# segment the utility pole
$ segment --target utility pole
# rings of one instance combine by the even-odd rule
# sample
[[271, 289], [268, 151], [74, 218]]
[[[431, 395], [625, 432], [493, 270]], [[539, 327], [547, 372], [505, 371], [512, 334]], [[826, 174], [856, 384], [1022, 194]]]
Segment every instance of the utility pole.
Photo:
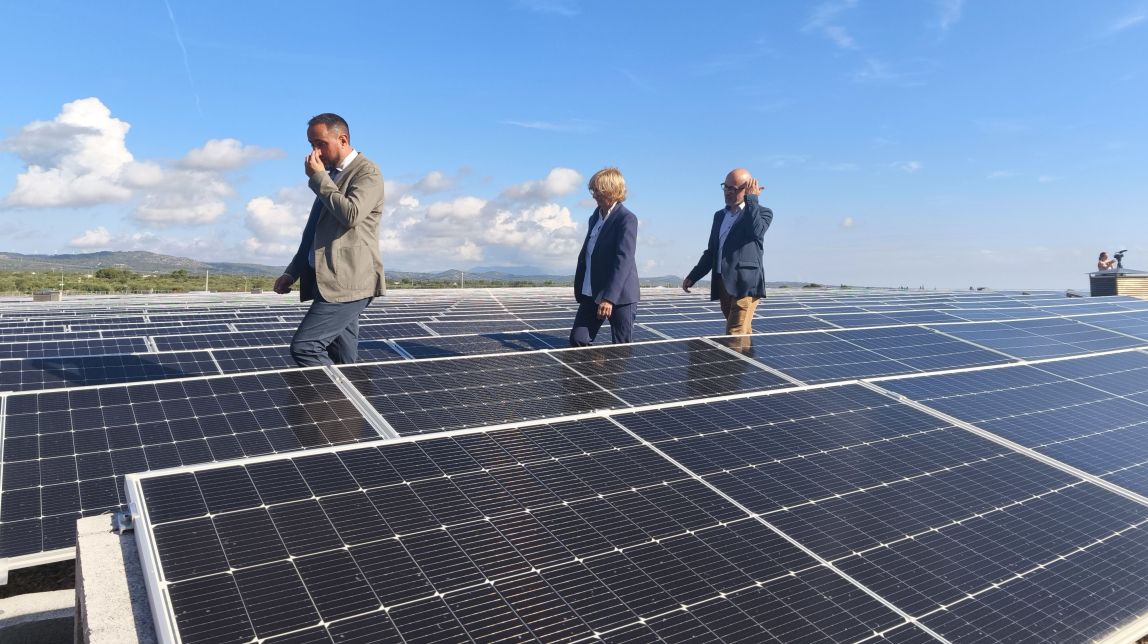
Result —
[[460, 271], [460, 289], [465, 289], [465, 271]]
[[210, 273], [209, 269], [205, 269], [205, 292], [209, 292], [209, 273]]

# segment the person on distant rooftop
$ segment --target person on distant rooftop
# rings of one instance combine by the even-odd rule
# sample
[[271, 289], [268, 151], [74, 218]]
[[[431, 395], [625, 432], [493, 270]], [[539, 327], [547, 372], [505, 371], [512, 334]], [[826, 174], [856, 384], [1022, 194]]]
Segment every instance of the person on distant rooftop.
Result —
[[724, 195], [725, 207], [714, 214], [707, 246], [697, 264], [682, 282], [682, 289], [686, 291], [705, 275], [710, 274], [710, 300], [720, 300], [722, 313], [726, 318], [726, 335], [744, 335], [752, 333], [752, 319], [759, 300], [766, 295], [763, 267], [763, 248], [764, 236], [773, 219], [773, 212], [768, 208], [760, 205], [758, 199], [762, 189], [757, 180], [745, 168], [738, 168], [729, 172], [721, 186]]
[[1104, 271], [1112, 270], [1117, 264], [1116, 260], [1109, 257], [1106, 251], [1102, 251], [1099, 255], [1097, 266], [1097, 270]]
[[595, 173], [588, 182], [589, 191], [597, 206], [588, 223], [588, 232], [577, 260], [574, 286], [576, 299], [579, 305], [569, 339], [571, 347], [590, 346], [605, 320], [609, 318], [612, 341], [617, 344], [630, 342], [640, 291], [635, 256], [638, 222], [636, 216], [622, 204], [627, 194], [624, 177], [617, 168], [609, 167]]
[[274, 292], [288, 294], [294, 281], [300, 280], [300, 301], [313, 301], [292, 339], [290, 351], [296, 364], [306, 366], [354, 363], [357, 357], [359, 315], [375, 297], [385, 295], [385, 281], [379, 248], [378, 227], [384, 202], [384, 180], [377, 166], [349, 145], [349, 125], [341, 116], [326, 112], [309, 119], [307, 135], [312, 150], [303, 164], [309, 187], [316, 195], [297, 253], [274, 285]]

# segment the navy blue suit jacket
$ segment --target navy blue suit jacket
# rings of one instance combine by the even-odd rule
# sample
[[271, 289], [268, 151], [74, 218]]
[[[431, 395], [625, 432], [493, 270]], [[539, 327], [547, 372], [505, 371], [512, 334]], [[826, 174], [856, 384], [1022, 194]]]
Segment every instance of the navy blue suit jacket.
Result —
[[[734, 224], [727, 237], [720, 260], [717, 264], [721, 279], [727, 293], [738, 298], [749, 296], [765, 298], [765, 284], [763, 268], [763, 245], [764, 235], [772, 222], [773, 214], [769, 208], [761, 206], [756, 195], [746, 195], [743, 213]], [[707, 247], [698, 263], [686, 278], [695, 283], [707, 273], [711, 273], [711, 300], [719, 299], [714, 259], [718, 251], [720, 228], [726, 212], [723, 208], [715, 213]]]
[[575, 297], [580, 303], [592, 300], [596, 302], [607, 301], [615, 305], [624, 305], [639, 301], [640, 293], [635, 254], [638, 223], [636, 216], [620, 202], [608, 217], [599, 233], [591, 259], [591, 287], [594, 298], [586, 298], [582, 293], [582, 287], [585, 276], [585, 259], [590, 233], [599, 220], [599, 209], [595, 209], [589, 220], [588, 231], [578, 258], [575, 274]]

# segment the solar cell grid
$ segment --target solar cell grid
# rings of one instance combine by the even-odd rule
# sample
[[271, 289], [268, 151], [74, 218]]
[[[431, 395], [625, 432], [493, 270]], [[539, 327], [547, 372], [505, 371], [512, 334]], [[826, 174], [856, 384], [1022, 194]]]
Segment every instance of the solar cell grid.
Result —
[[1109, 315], [1083, 316], [1075, 319], [1091, 326], [1098, 327], [1119, 333], [1130, 335], [1143, 340], [1148, 340], [1148, 312], [1135, 312]]
[[836, 337], [922, 371], [942, 370], [1004, 363], [1009, 361], [1008, 357], [981, 348], [926, 328], [918, 327], [897, 327], [891, 328], [844, 331], [835, 333]]
[[625, 404], [546, 354], [524, 353], [468, 358], [398, 362], [373, 365], [353, 365], [337, 367], [400, 435], [497, 424], [550, 417], [578, 414]]
[[554, 356], [607, 391], [635, 406], [791, 386], [790, 382], [706, 341], [694, 340], [634, 344], [555, 352]]
[[917, 371], [909, 365], [881, 355], [846, 341], [836, 334], [821, 332], [777, 335], [757, 335], [745, 337], [725, 337], [713, 339], [718, 343], [736, 349], [757, 361], [779, 370], [805, 383], [813, 383], [912, 372]]
[[1071, 320], [1059, 318], [1055, 319], [948, 325], [937, 328], [944, 333], [1024, 359], [1034, 359], [1072, 355], [1114, 349], [1133, 347], [1144, 342]]
[[129, 354], [98, 356], [0, 360], [0, 391], [23, 391], [178, 378], [221, 373], [208, 352], [174, 352], [154, 354]]
[[[1068, 642], [1100, 636], [1129, 615], [1143, 614], [1148, 607], [1142, 591], [1148, 579], [1144, 572], [1143, 527], [1148, 520], [1147, 507], [907, 407], [857, 399], [856, 410], [841, 412], [838, 388], [739, 399], [731, 410], [732, 401], [616, 416], [620, 422], [646, 437], [672, 457], [702, 474], [705, 480], [914, 617], [938, 616], [938, 623], [925, 622], [949, 638], [960, 633], [952, 623], [940, 618], [947, 607], [1015, 581], [1018, 574], [1034, 574], [1055, 561], [1066, 578], [1083, 573], [1091, 584], [1099, 575], [1086, 571], [1096, 562], [1080, 555], [1101, 541], [1117, 541], [1108, 563], [1134, 572], [1117, 576], [1112, 603], [1098, 616], [1079, 609]], [[1081, 603], [1078, 585], [1042, 585], [1044, 606]], [[1047, 611], [1012, 615], [1016, 633], [1049, 633]], [[776, 407], [790, 397], [804, 397], [788, 421], [754, 424], [753, 408], [776, 415]], [[827, 411], [810, 416], [802, 408], [826, 394], [836, 396]], [[989, 623], [984, 629], [993, 641], [1009, 640], [1007, 631]]]
[[[669, 637], [691, 631], [730, 639], [737, 633], [756, 639], [859, 641], [904, 620], [606, 421], [587, 421], [326, 453], [320, 467], [303, 467], [309, 456], [141, 479], [139, 489], [161, 564], [175, 629], [186, 643], [227, 636], [237, 641], [293, 632], [400, 636], [406, 640], [511, 637], [549, 641], [583, 638], [599, 633], [620, 641], [638, 631]], [[415, 470], [413, 479], [397, 473], [415, 455], [450, 469]], [[447, 450], [454, 458], [435, 457], [430, 450]], [[396, 473], [380, 479], [379, 470]], [[220, 615], [230, 628], [220, 630]]]
[[177, 335], [157, 335], [153, 337], [157, 350], [164, 351], [241, 347], [272, 346], [289, 344], [294, 334], [294, 329], [216, 333], [184, 333]]
[[74, 521], [80, 517], [122, 508], [122, 477], [127, 473], [373, 439], [380, 436], [322, 370], [298, 370], [288, 372], [10, 395], [7, 399], [4, 421], [3, 466], [3, 494], [0, 498], [0, 558], [19, 557], [74, 545]]
[[0, 343], [0, 358], [52, 358], [73, 356], [142, 353], [150, 350], [142, 337], [125, 337], [124, 338], [79, 340], [59, 340], [53, 341]]

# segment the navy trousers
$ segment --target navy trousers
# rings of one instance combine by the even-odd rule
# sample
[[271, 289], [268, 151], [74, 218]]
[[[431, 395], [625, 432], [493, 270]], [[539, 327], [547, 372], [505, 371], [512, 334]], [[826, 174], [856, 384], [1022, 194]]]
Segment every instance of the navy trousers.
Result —
[[[604, 320], [598, 319], [597, 314], [598, 304], [591, 301], [580, 303], [570, 335], [569, 342], [572, 347], [590, 346], [597, 335]], [[636, 303], [621, 305], [614, 305], [612, 313], [609, 317], [612, 342], [616, 344], [630, 343], [633, 325], [636, 317]]]
[[310, 366], [354, 363], [357, 358], [359, 315], [374, 298], [367, 298], [345, 303], [328, 302], [317, 292], [310, 308], [298, 327], [291, 344], [291, 354], [298, 366]]

